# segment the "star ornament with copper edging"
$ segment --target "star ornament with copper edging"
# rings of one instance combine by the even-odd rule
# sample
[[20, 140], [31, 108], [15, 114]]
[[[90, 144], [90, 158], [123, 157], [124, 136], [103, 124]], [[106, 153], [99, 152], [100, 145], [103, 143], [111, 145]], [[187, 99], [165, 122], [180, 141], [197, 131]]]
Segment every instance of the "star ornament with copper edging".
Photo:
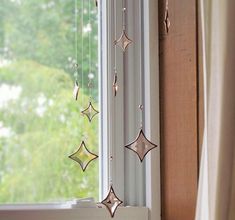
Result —
[[81, 112], [83, 115], [86, 115], [90, 123], [92, 120], [95, 116], [96, 115], [100, 112], [96, 110], [93, 106], [91, 102], [89, 102], [89, 104], [87, 108]]
[[120, 47], [123, 51], [124, 53], [126, 50], [126, 49], [129, 45], [130, 44], [133, 42], [127, 35], [125, 30], [123, 30], [122, 33], [121, 37], [117, 40], [115, 42], [116, 45]]
[[137, 137], [134, 142], [131, 143], [125, 146], [126, 148], [135, 152], [138, 156], [141, 162], [143, 162], [144, 159], [148, 152], [153, 149], [157, 147], [157, 145], [148, 140], [145, 135], [142, 129], [141, 129]]
[[95, 154], [89, 151], [84, 141], [83, 140], [78, 150], [74, 153], [69, 156], [69, 158], [77, 162], [81, 167], [83, 171], [84, 172], [91, 161], [92, 161], [98, 158], [99, 157]]
[[115, 98], [117, 95], [118, 89], [117, 76], [117, 75], [114, 76], [113, 87], [113, 94]]
[[78, 99], [79, 89], [80, 89], [78, 83], [76, 79], [74, 86], [73, 95], [73, 96], [76, 101]]
[[107, 196], [101, 203], [106, 206], [106, 207], [110, 213], [111, 217], [113, 218], [118, 207], [119, 206], [123, 203], [116, 195], [112, 186], [111, 185], [109, 192]]

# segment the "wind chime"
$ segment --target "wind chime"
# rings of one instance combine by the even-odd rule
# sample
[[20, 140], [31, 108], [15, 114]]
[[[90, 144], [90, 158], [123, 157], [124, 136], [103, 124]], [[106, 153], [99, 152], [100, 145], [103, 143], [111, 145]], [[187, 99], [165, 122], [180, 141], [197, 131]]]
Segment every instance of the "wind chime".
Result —
[[[98, 155], [97, 155], [93, 153], [88, 149], [84, 140], [82, 140], [80, 145], [78, 149], [72, 154], [68, 157], [71, 159], [77, 162], [80, 166], [83, 172], [85, 171], [89, 164], [89, 163], [98, 158]], [[89, 47], [89, 57], [88, 61], [89, 67], [88, 79], [89, 99], [88, 107], [81, 111], [82, 115], [86, 116], [89, 121], [90, 122], [91, 122], [95, 115], [99, 113], [94, 107], [92, 103], [92, 95], [93, 83], [92, 81], [94, 77], [94, 75], [91, 71], [91, 65], [92, 67], [91, 61], [92, 57], [91, 56], [91, 31], [90, 29], [88, 38], [89, 42], [88, 41]], [[84, 19], [83, 15], [84, 11], [84, 0], [82, 0], [81, 13], [81, 26], [82, 30], [81, 31], [81, 48], [82, 58], [81, 62], [82, 80], [82, 86], [83, 88], [84, 69], [83, 71], [84, 49], [83, 29]], [[76, 62], [78, 62], [78, 9], [77, 0], [75, 0], [75, 34], [75, 50]], [[79, 90], [80, 89], [78, 81], [78, 75], [79, 67], [77, 63], [74, 66], [74, 70], [75, 82], [73, 94], [75, 100], [78, 100]], [[91, 10], [90, 1], [89, 3], [89, 11], [88, 9], [89, 17], [89, 24], [91, 24]], [[82, 96], [82, 104], [83, 106], [84, 99]]]
[[[117, 57], [117, 47], [119, 47], [124, 55], [125, 51], [126, 52], [129, 46], [133, 41], [128, 37], [127, 30], [126, 19], [128, 11], [126, 5], [126, 0], [122, 0], [122, 31], [119, 38], [117, 38], [117, 15], [116, 10], [117, 0], [113, 0], [114, 14], [114, 25], [115, 23], [114, 32], [114, 51], [113, 84], [112, 86], [114, 98], [116, 98], [118, 94], [118, 80]], [[134, 141], [123, 147], [134, 152], [142, 163], [148, 152], [157, 147], [157, 145], [151, 142], [146, 136], [143, 127], [143, 121], [144, 107], [142, 101], [142, 75], [140, 72], [140, 103], [139, 107], [140, 113], [140, 127], [137, 136]], [[112, 145], [109, 148], [109, 165], [110, 169], [109, 178], [109, 191], [105, 199], [101, 202], [108, 210], [111, 216], [113, 218], [117, 209], [123, 202], [117, 196], [113, 187], [112, 180], [112, 160], [113, 162]], [[85, 141], [82, 141], [77, 151], [68, 157], [79, 163], [83, 171], [85, 171], [90, 162], [99, 157], [90, 151], [86, 146]], [[91, 73], [91, 34], [89, 31], [89, 69], [88, 80], [89, 78], [88, 86], [90, 99], [88, 105], [81, 113], [91, 122], [94, 117], [99, 113], [94, 107], [92, 100], [92, 94], [93, 82], [94, 74]], [[78, 64], [76, 64], [74, 68], [75, 72], [74, 99], [77, 100], [79, 94], [78, 71]], [[82, 77], [82, 88], [83, 86], [83, 60], [84, 56], [83, 39], [83, 30], [82, 32], [82, 59], [81, 63]], [[76, 59], [78, 60], [77, 44], [78, 40], [78, 34], [76, 30], [75, 42], [76, 40]], [[75, 9], [76, 15], [75, 13], [76, 29], [77, 27], [77, 0], [75, 0]], [[83, 25], [84, 0], [82, 0], [82, 11], [81, 15], [82, 27]], [[89, 24], [91, 24], [90, 15], [91, 11], [90, 0], [89, 1]], [[99, 4], [95, 1], [96, 6]]]

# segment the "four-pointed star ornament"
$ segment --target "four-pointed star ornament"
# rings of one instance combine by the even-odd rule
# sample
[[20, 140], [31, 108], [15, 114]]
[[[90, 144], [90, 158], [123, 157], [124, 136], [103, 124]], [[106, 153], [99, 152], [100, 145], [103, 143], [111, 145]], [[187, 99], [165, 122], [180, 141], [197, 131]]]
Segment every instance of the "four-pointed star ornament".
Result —
[[141, 129], [136, 139], [131, 143], [125, 146], [126, 148], [135, 152], [138, 156], [141, 162], [143, 162], [144, 159], [148, 152], [153, 149], [157, 147], [157, 145], [153, 143], [149, 140], [146, 137], [142, 129]]
[[123, 51], [124, 53], [126, 50], [126, 49], [129, 45], [130, 44], [133, 42], [127, 35], [125, 30], [123, 30], [120, 38], [114, 42], [116, 45], [120, 47]]
[[86, 115], [90, 123], [92, 120], [95, 116], [96, 115], [100, 112], [96, 110], [93, 106], [91, 102], [89, 102], [89, 104], [87, 108], [81, 112], [83, 115]]
[[74, 86], [73, 95], [75, 100], [78, 100], [79, 88], [80, 90], [78, 83], [76, 79]]
[[99, 157], [95, 154], [89, 151], [84, 141], [83, 140], [78, 150], [74, 153], [69, 156], [69, 158], [77, 162], [81, 167], [83, 171], [84, 172], [91, 161], [92, 161]]
[[123, 203], [116, 195], [112, 186], [111, 185], [109, 192], [107, 196], [101, 203], [106, 206], [106, 207], [110, 213], [111, 217], [113, 218], [118, 207], [120, 205]]

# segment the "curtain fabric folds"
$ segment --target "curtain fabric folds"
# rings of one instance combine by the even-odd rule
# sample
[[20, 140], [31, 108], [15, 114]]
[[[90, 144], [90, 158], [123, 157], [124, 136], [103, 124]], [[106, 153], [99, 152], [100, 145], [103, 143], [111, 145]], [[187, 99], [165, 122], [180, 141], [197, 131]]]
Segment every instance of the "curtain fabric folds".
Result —
[[202, 21], [204, 77], [205, 111], [205, 126], [201, 163], [197, 207], [196, 220], [235, 220], [235, 27], [234, 23], [235, 5], [235, 0], [201, 0], [201, 7]]

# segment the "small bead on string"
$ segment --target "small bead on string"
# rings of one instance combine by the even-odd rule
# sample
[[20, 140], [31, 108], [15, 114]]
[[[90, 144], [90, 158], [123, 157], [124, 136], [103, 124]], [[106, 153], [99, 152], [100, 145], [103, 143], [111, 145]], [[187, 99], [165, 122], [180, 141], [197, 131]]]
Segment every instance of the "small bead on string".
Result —
[[140, 119], [141, 117], [140, 122], [140, 130], [143, 129], [143, 112], [144, 108], [143, 104], [140, 104], [139, 107], [141, 114], [140, 112], [141, 116]]

